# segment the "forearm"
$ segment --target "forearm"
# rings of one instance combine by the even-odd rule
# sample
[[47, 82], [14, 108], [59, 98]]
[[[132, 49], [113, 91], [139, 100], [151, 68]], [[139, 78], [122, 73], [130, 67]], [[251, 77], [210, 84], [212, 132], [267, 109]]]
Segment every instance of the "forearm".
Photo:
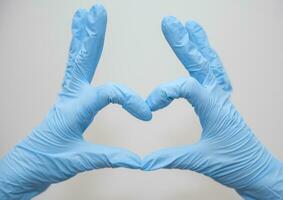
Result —
[[283, 162], [279, 161], [271, 165], [270, 167], [270, 171], [262, 180], [250, 187], [237, 190], [237, 192], [243, 199], [248, 200], [272, 200], [283, 199]]
[[[23, 200], [30, 199], [35, 196], [39, 194], [48, 188], [48, 185], [44, 185], [34, 184], [33, 183], [28, 175], [28, 172], [32, 164], [27, 160], [23, 160], [24, 155], [28, 153], [24, 151], [17, 146], [16, 145], [0, 162], [0, 200], [13, 199], [19, 199]], [[18, 155], [22, 155], [23, 157], [17, 156]]]
[[[16, 184], [15, 186], [14, 182], [8, 182], [4, 180], [1, 180], [0, 183], [0, 199], [3, 200], [29, 200], [34, 197], [41, 193], [47, 189], [46, 187], [42, 188], [38, 187], [36, 189], [32, 188], [29, 190], [27, 190], [20, 185]], [[20, 191], [22, 192], [19, 192]]]

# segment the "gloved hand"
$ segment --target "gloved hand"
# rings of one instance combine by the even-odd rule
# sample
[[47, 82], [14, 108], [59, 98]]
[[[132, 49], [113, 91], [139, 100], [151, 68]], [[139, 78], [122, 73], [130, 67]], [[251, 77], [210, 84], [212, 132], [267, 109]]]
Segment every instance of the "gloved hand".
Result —
[[271, 155], [262, 145], [245, 122], [230, 100], [230, 95], [232, 87], [220, 60], [214, 50], [210, 46], [206, 34], [201, 26], [194, 22], [188, 22], [184, 27], [175, 17], [165, 17], [162, 23], [162, 29], [166, 39], [177, 56], [190, 74], [190, 77], [181, 78], [175, 81], [163, 84], [156, 88], [148, 97], [147, 102], [153, 112], [169, 105], [175, 98], [185, 98], [191, 103], [200, 120], [202, 131], [200, 140], [195, 144], [180, 147], [163, 149], [146, 156], [142, 164], [142, 170], [155, 170], [163, 168], [189, 169], [203, 174], [212, 178], [222, 184], [235, 189], [245, 199], [283, 199], [283, 170], [282, 163]]
[[142, 98], [124, 86], [117, 84], [107, 84], [93, 88], [90, 84], [101, 54], [103, 46], [107, 19], [106, 12], [101, 5], [96, 5], [88, 11], [83, 9], [77, 11], [74, 16], [72, 26], [73, 38], [70, 47], [69, 57], [63, 85], [57, 101], [43, 122], [33, 130], [31, 134], [19, 144], [14, 147], [0, 162], [0, 199], [30, 199], [36, 195], [47, 189], [50, 184], [60, 182], [76, 175], [77, 173], [89, 170], [110, 167], [140, 168], [141, 161], [139, 157], [133, 153], [121, 148], [116, 148], [93, 144], [86, 142], [83, 138], [84, 131], [89, 126], [97, 112], [110, 103], [116, 103], [122, 105], [123, 108], [136, 117], [142, 120], [151, 120], [151, 112], [149, 108]]

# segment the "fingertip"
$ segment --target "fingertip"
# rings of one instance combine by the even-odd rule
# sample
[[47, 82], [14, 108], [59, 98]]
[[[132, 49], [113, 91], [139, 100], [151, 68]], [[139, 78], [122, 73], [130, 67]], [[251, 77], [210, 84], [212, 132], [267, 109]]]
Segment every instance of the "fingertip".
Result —
[[167, 27], [171, 25], [175, 22], [179, 20], [175, 17], [173, 16], [165, 16], [164, 18], [163, 16], [162, 23], [162, 27], [166, 28]]
[[156, 100], [155, 94], [153, 93], [152, 93], [147, 97], [146, 102], [146, 103], [151, 111], [151, 112], [158, 111], [156, 110], [160, 109], [160, 105], [159, 107], [158, 104]]
[[209, 45], [207, 35], [203, 27], [196, 22], [192, 20], [186, 22], [185, 26], [189, 34], [191, 40], [198, 45], [203, 45], [201, 44], [208, 45]]
[[78, 36], [83, 28], [82, 28], [84, 24], [83, 22], [87, 12], [85, 9], [79, 8], [81, 9], [76, 10], [76, 11], [73, 16], [72, 23], [72, 32], [74, 36]]
[[183, 92], [184, 91], [180, 90], [180, 81], [178, 78], [178, 80], [170, 82], [165, 83], [160, 85], [151, 92], [147, 98], [146, 101], [147, 104], [151, 110], [152, 111], [156, 111], [165, 107], [169, 105], [173, 100], [184, 96], [179, 92]]
[[194, 28], [202, 27], [197, 23], [197, 22], [193, 20], [190, 20], [186, 22], [185, 25], [186, 27], [192, 30], [194, 30]]
[[140, 97], [136, 95], [133, 95], [129, 97], [123, 106], [126, 110], [139, 119], [144, 121], [148, 121], [152, 119], [152, 115], [151, 111], [149, 107], [144, 100]]
[[78, 18], [82, 18], [84, 15], [86, 11], [85, 9], [81, 8], [80, 8], [76, 10], [73, 17], [74, 17], [74, 19]]
[[110, 93], [111, 91], [112, 95], [111, 102], [120, 104], [126, 110], [131, 114], [137, 118], [144, 121], [148, 121], [151, 120], [152, 116], [151, 110], [142, 97], [140, 96], [135, 92], [126, 86], [122, 84], [112, 83], [109, 88], [111, 88]]
[[150, 97], [151, 96], [147, 97], [146, 101], [145, 101], [151, 111], [155, 111], [153, 108]]
[[152, 118], [152, 113], [149, 107], [146, 112], [144, 114], [142, 120], [145, 121], [150, 121]]
[[109, 167], [114, 168], [118, 168], [120, 167], [134, 169], [140, 169], [142, 160], [141, 159], [138, 155], [126, 149], [117, 147], [112, 147], [101, 145], [94, 145], [96, 146], [95, 151], [97, 156], [101, 156], [100, 157], [96, 158], [101, 160], [101, 168]]
[[95, 5], [91, 7], [90, 12], [91, 12], [96, 15], [105, 15], [106, 17], [107, 13], [106, 10], [102, 4], [98, 3], [96, 4]]
[[107, 18], [107, 13], [103, 5], [101, 4], [97, 4], [95, 5], [90, 9], [90, 13], [91, 13], [93, 18], [101, 18], [106, 20]]
[[152, 114], [150, 109], [147, 105], [145, 106], [141, 106], [144, 108], [142, 108], [138, 111], [134, 113], [134, 116], [141, 120], [146, 121], [150, 121], [152, 118]]
[[161, 169], [184, 169], [186, 164], [186, 159], [189, 154], [189, 149], [186, 145], [182, 147], [172, 148], [167, 148], [161, 149], [152, 153], [148, 155], [144, 158], [141, 166], [143, 170], [147, 171], [151, 171]]
[[164, 17], [162, 21], [162, 30], [165, 37], [167, 39], [171, 46], [178, 46], [184, 44], [185, 41], [186, 43], [186, 39], [187, 33], [183, 25], [176, 17], [172, 16], [166, 16], [168, 17]]
[[124, 167], [132, 169], [140, 169], [141, 167], [142, 161], [140, 157], [136, 154], [128, 150], [124, 149], [120, 149], [120, 155], [124, 155], [120, 158], [122, 162], [117, 166], [120, 167]]
[[[103, 27], [106, 26], [107, 20], [107, 13], [105, 9], [102, 4], [97, 4], [93, 6], [89, 11], [88, 20], [89, 25], [90, 23], [90, 28], [97, 30], [102, 30], [106, 29]], [[103, 30], [102, 32], [104, 32]]]
[[149, 155], [145, 157], [144, 157], [141, 164], [141, 169], [144, 171], [152, 171], [151, 167], [152, 165], [152, 158], [151, 160], [150, 155]]
[[162, 168], [162, 162], [159, 158], [159, 155], [155, 152], [152, 153], [144, 157], [144, 159], [142, 161], [141, 165], [141, 169], [144, 171], [154, 171]]
[[156, 91], [154, 91], [147, 97], [146, 102], [146, 103], [152, 112], [156, 111], [162, 107], [158, 101], [157, 101], [158, 99], [156, 97]]
[[144, 98], [143, 100], [140, 96], [140, 102], [139, 104], [141, 108], [140, 111], [141, 111], [140, 114], [140, 119], [144, 121], [150, 121], [152, 118], [152, 113], [150, 108], [144, 100]]

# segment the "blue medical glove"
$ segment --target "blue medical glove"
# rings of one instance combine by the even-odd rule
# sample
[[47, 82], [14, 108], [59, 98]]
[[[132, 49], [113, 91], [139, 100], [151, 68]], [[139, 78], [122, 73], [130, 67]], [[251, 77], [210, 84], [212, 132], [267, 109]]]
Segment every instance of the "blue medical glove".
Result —
[[220, 60], [214, 50], [210, 46], [206, 34], [201, 26], [194, 22], [188, 22], [184, 27], [175, 17], [166, 17], [163, 21], [162, 26], [163, 32], [168, 42], [175, 53], [190, 74], [191, 76], [179, 79], [175, 81], [163, 84], [156, 88], [148, 97], [147, 102], [153, 112], [169, 105], [175, 98], [185, 98], [191, 103], [200, 120], [202, 131], [200, 140], [195, 144], [180, 147], [164, 149], [153, 153], [145, 157], [142, 164], [143, 170], [156, 170], [161, 168], [174, 169], [186, 169], [196, 171], [212, 178], [222, 184], [235, 189], [245, 199], [260, 199], [271, 200], [283, 198], [283, 166], [281, 162], [271, 155], [258, 140], [234, 106], [229, 98], [231, 93], [231, 84]]
[[31, 134], [19, 144], [14, 147], [0, 162], [0, 199], [30, 199], [48, 188], [49, 184], [60, 182], [75, 176], [77, 173], [95, 169], [113, 167], [140, 168], [141, 161], [138, 156], [125, 149], [92, 144], [85, 141], [83, 137], [83, 133], [93, 120], [94, 116], [104, 107], [110, 103], [120, 104], [123, 108], [136, 117], [142, 120], [151, 120], [151, 112], [149, 108], [142, 98], [124, 86], [117, 84], [108, 84], [95, 87], [89, 86], [100, 57], [102, 51], [107, 19], [106, 12], [101, 5], [96, 5], [88, 11], [83, 9], [76, 12], [73, 19], [72, 30], [73, 35], [66, 72], [62, 88], [57, 101], [43, 122], [33, 130]]

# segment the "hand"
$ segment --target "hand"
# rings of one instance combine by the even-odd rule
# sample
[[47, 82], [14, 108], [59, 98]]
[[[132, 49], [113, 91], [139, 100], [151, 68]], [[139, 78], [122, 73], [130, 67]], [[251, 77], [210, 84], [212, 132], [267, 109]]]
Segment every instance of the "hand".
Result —
[[175, 98], [185, 98], [191, 103], [200, 120], [202, 131], [200, 140], [195, 144], [174, 148], [168, 148], [153, 153], [147, 156], [143, 161], [142, 168], [145, 170], [156, 170], [162, 168], [188, 169], [207, 175], [222, 184], [234, 188], [243, 198], [250, 199], [281, 199], [283, 196], [283, 172], [282, 163], [272, 156], [257, 139], [233, 105], [230, 99], [230, 95], [232, 87], [220, 60], [214, 50], [210, 46], [206, 34], [201, 26], [194, 22], [188, 22], [185, 27], [175, 17], [167, 17], [163, 20], [162, 29], [165, 37], [179, 59], [191, 75], [191, 77], [182, 78], [175, 81], [163, 84], [156, 88], [148, 97], [147, 102], [153, 112], [169, 105]]
[[117, 167], [140, 168], [141, 161], [139, 157], [133, 153], [121, 148], [116, 148], [93, 144], [86, 142], [83, 138], [84, 131], [89, 126], [97, 112], [110, 103], [116, 103], [122, 105], [123, 108], [136, 117], [142, 120], [151, 120], [151, 112], [149, 108], [142, 98], [124, 86], [117, 84], [107, 84], [93, 88], [90, 84], [102, 51], [107, 19], [106, 12], [101, 5], [96, 5], [88, 11], [83, 9], [77, 11], [74, 16], [72, 27], [73, 38], [70, 47], [69, 58], [62, 89], [58, 97], [58, 100], [44, 121], [32, 131], [32, 133], [3, 158], [0, 163], [0, 199], [29, 199], [45, 190], [51, 184], [63, 181], [83, 171], [108, 167]]

